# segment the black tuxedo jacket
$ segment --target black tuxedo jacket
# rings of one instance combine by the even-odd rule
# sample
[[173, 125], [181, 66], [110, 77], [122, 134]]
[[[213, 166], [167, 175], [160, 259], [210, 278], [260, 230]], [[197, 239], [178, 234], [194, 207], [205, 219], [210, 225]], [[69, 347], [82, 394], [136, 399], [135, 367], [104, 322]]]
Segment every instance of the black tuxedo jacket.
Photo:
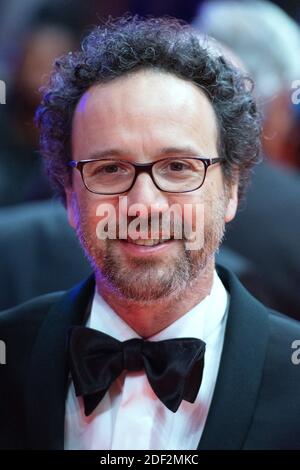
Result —
[[[230, 305], [221, 362], [213, 399], [203, 434], [198, 449], [300, 449], [300, 365], [294, 365], [291, 359], [293, 351], [291, 347], [293, 341], [300, 338], [300, 323], [267, 309], [250, 295], [230, 272], [219, 268], [219, 273], [225, 286], [230, 294]], [[0, 449], [64, 449], [64, 417], [69, 371], [66, 356], [66, 335], [70, 325], [81, 325], [94, 291], [94, 278], [90, 279], [66, 293], [57, 293], [46, 295], [0, 314], [0, 339], [6, 342], [6, 364], [0, 366]]]

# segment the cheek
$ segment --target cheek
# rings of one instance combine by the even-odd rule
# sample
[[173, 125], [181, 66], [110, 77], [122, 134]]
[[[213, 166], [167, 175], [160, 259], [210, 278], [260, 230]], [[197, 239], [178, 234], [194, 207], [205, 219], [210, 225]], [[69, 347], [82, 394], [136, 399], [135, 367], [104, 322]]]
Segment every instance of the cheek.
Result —
[[92, 240], [94, 240], [96, 245], [102, 244], [107, 238], [112, 239], [116, 239], [116, 229], [118, 225], [118, 202], [115, 197], [113, 198], [101, 198], [101, 196], [91, 194], [86, 197], [86, 199], [81, 201], [81, 223], [84, 227], [85, 232], [88, 233]]
[[208, 229], [216, 224], [222, 224], [225, 219], [225, 193], [223, 184], [219, 184], [219, 182], [209, 181], [206, 187], [202, 188], [202, 193], [198, 195], [198, 197], [190, 201], [193, 206], [192, 226], [194, 231], [198, 231], [202, 232], [206, 229]]
[[171, 208], [173, 205], [178, 207], [178, 212], [180, 216], [182, 227], [185, 237], [189, 238], [189, 234], [194, 233], [197, 231], [201, 231], [204, 224], [205, 206], [205, 202], [204, 198], [203, 191], [199, 190], [192, 193], [188, 193], [179, 195], [172, 196], [172, 199], [168, 201]]

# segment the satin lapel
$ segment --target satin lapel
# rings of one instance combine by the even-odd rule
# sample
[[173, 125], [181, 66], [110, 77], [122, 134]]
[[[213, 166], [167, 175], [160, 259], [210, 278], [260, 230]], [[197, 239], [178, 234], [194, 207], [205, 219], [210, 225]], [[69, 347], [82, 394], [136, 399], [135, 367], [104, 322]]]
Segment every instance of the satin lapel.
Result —
[[267, 310], [245, 290], [235, 277], [222, 268], [217, 268], [223, 283], [230, 294], [230, 304], [225, 337], [219, 372], [214, 394], [208, 417], [198, 449], [242, 449], [254, 412], [261, 381], [269, 333]]
[[47, 314], [38, 334], [32, 353], [28, 379], [27, 400], [29, 449], [63, 449], [64, 441], [64, 425], [65, 401], [67, 390], [69, 372], [66, 355], [66, 336], [70, 326], [82, 324], [87, 308], [94, 291], [94, 278], [92, 277], [85, 282], [63, 295], [59, 302], [53, 305]]

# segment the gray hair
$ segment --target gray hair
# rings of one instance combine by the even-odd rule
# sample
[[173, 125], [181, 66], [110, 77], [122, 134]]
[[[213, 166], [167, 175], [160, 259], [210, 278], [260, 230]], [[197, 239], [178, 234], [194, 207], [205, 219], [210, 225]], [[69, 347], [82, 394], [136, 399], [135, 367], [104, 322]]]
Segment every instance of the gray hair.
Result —
[[285, 88], [291, 88], [291, 82], [300, 78], [300, 29], [295, 21], [291, 18], [279, 7], [268, 1], [259, 0], [241, 1], [231, 0], [225, 1], [214, 0], [204, 2], [199, 8], [198, 12], [193, 22], [194, 27], [223, 43], [239, 56], [254, 79], [257, 93], [261, 98], [268, 98]]

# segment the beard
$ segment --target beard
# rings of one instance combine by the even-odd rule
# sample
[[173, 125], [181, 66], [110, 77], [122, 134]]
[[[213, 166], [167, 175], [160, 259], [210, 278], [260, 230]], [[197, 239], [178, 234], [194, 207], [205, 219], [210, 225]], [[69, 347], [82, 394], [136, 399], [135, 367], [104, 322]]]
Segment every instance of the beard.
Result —
[[217, 199], [211, 197], [205, 204], [204, 227], [200, 227], [204, 231], [203, 238], [204, 242], [202, 248], [191, 250], [186, 249], [186, 243], [184, 239], [170, 242], [177, 243], [178, 249], [175, 255], [163, 257], [155, 256], [150, 258], [124, 257], [118, 248], [118, 241], [109, 239], [99, 240], [96, 235], [95, 227], [90, 221], [87, 211], [79, 207], [77, 201], [73, 198], [73, 206], [76, 212], [77, 218], [76, 232], [86, 256], [94, 270], [97, 281], [104, 284], [111, 290], [124, 299], [144, 303], [163, 300], [172, 295], [179, 298], [185, 289], [192, 286], [205, 273], [207, 268], [213, 265], [215, 255], [223, 238], [225, 226], [224, 219], [227, 198], [225, 193]]

